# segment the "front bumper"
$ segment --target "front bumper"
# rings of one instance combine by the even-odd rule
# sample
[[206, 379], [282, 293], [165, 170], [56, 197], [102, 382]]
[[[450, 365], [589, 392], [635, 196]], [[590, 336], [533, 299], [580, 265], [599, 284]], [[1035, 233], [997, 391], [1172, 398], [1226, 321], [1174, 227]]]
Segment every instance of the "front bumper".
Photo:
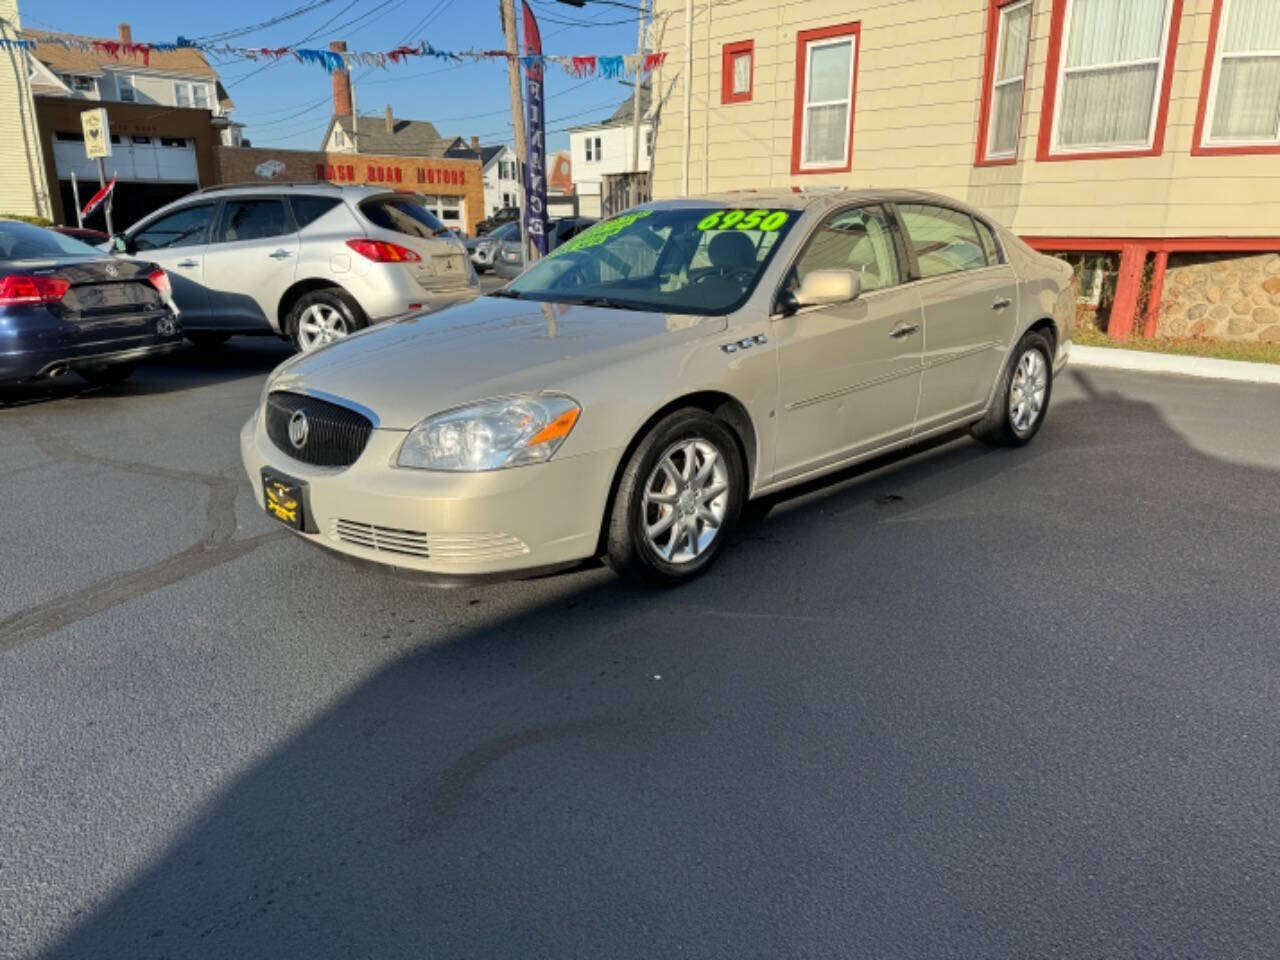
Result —
[[396, 468], [392, 464], [406, 432], [375, 428], [359, 461], [347, 468], [315, 467], [293, 459], [278, 449], [267, 436], [258, 410], [241, 430], [241, 456], [259, 506], [263, 508], [263, 467], [306, 484], [303, 508], [307, 532], [297, 534], [316, 545], [347, 556], [415, 574], [468, 578], [535, 572], [588, 559], [596, 554], [608, 494], [621, 448], [531, 466], [469, 474]]

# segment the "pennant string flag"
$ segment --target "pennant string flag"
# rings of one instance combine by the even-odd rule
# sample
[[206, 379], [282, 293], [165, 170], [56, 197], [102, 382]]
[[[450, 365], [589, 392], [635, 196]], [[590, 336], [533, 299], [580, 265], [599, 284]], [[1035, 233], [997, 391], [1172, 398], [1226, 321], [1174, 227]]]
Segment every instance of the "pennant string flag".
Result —
[[[189, 49], [226, 58], [237, 58], [257, 62], [264, 59], [277, 60], [292, 56], [298, 62], [318, 65], [328, 73], [349, 71], [352, 65], [386, 67], [387, 63], [402, 64], [415, 57], [425, 57], [454, 62], [472, 62], [489, 59], [507, 59], [510, 55], [504, 50], [443, 50], [422, 39], [416, 46], [402, 44], [389, 51], [339, 51], [289, 46], [274, 48], [250, 48], [200, 42], [179, 35], [174, 42], [131, 43], [55, 34], [39, 34], [20, 39], [0, 38], [0, 48], [33, 50], [37, 45], [52, 44], [68, 49], [105, 54], [113, 59], [134, 58], [149, 67], [152, 53], [167, 53]], [[526, 70], [540, 70], [549, 62], [558, 64], [570, 75], [581, 78], [596, 76], [609, 79], [648, 73], [665, 63], [666, 51], [657, 51], [642, 56], [637, 54], [622, 56], [531, 54], [516, 58]]]

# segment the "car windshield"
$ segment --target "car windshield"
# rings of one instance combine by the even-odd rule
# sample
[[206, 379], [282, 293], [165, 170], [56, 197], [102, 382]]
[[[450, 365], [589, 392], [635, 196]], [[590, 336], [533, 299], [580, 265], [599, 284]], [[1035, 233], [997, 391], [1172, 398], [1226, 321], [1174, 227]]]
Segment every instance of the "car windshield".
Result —
[[541, 301], [596, 303], [604, 306], [706, 315], [723, 315], [740, 307], [750, 296], [778, 246], [800, 214], [796, 209], [712, 208], [702, 206], [638, 210], [598, 223], [567, 241], [506, 287], [503, 295]]
[[103, 253], [80, 241], [51, 230], [20, 222], [0, 220], [0, 260], [15, 260], [75, 257], [105, 257]]

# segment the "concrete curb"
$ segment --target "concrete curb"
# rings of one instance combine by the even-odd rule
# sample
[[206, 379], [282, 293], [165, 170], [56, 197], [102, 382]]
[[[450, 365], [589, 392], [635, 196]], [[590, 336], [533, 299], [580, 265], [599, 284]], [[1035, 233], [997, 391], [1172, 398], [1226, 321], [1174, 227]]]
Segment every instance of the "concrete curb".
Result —
[[1175, 374], [1195, 377], [1280, 385], [1280, 364], [1260, 363], [1147, 352], [1106, 347], [1091, 347], [1072, 344], [1069, 363], [1080, 366]]

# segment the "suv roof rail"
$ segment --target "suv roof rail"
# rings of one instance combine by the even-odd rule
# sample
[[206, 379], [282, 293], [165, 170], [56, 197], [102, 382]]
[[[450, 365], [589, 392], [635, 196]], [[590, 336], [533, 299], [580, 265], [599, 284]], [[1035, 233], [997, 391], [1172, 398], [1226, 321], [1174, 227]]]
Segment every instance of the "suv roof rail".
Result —
[[314, 187], [321, 186], [339, 188], [374, 186], [366, 184], [337, 184], [323, 180], [312, 180], [308, 181], [246, 181], [231, 183], [216, 184], [200, 188], [195, 193], [206, 193], [250, 187], [280, 188]]

